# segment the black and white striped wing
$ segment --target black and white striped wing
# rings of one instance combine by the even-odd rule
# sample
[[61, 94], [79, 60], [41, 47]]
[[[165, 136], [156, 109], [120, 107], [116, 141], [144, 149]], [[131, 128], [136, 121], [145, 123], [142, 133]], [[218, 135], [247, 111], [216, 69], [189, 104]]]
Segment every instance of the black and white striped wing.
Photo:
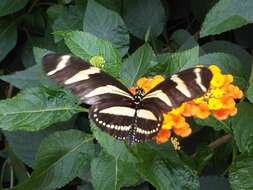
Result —
[[103, 131], [108, 133], [117, 139], [123, 140], [127, 139], [129, 142], [129, 144], [151, 140], [157, 133], [161, 126], [163, 119], [160, 111], [155, 107], [149, 106], [142, 108], [136, 109], [134, 103], [131, 101], [117, 102], [110, 100], [112, 101], [104, 102], [105, 103], [95, 105], [90, 108], [89, 114], [91, 119], [95, 122], [96, 126], [100, 128]]
[[211, 72], [208, 68], [202, 67], [197, 67], [188, 69], [173, 75], [169, 78], [159, 84], [153, 89], [145, 95], [141, 104], [144, 108], [148, 105], [152, 104], [157, 107], [163, 112], [167, 112], [179, 106], [183, 103], [190, 100], [203, 96], [207, 91], [209, 87], [212, 76]]
[[55, 54], [49, 54], [43, 57], [43, 63], [44, 69], [47, 74], [49, 78], [55, 81], [59, 84], [71, 90], [75, 95], [79, 97], [81, 101], [87, 104], [92, 105], [97, 104], [103, 102], [107, 100], [122, 101], [126, 101], [133, 100], [133, 96], [129, 92], [127, 88], [118, 81], [98, 68], [88, 64], [84, 61], [78, 58], [69, 55]]
[[131, 101], [121, 101], [119, 102], [111, 100], [100, 104], [97, 104], [91, 107], [89, 111], [89, 116], [102, 131], [109, 133], [109, 134], [117, 139], [123, 140], [128, 138], [129, 134], [130, 131], [134, 122], [135, 109], [134, 106]]

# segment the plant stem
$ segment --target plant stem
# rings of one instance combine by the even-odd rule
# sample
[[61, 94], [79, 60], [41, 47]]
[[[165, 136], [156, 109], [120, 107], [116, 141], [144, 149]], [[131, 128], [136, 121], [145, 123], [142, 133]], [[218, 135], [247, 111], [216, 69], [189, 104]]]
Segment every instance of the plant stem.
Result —
[[217, 148], [222, 145], [232, 140], [232, 135], [230, 134], [226, 134], [228, 135], [225, 135], [217, 139], [208, 145], [209, 148], [213, 150], [213, 149]]
[[10, 187], [11, 189], [14, 185], [14, 169], [12, 165], [10, 165]]
[[7, 98], [11, 98], [13, 90], [13, 86], [11, 85], [9, 85], [7, 93]]
[[35, 5], [36, 5], [39, 0], [34, 0], [29, 8], [27, 12], [30, 13], [33, 9]]
[[252, 64], [251, 71], [249, 80], [249, 84], [253, 82], [253, 66]]
[[233, 147], [232, 145], [233, 150], [232, 155], [232, 161], [233, 163], [236, 159], [238, 150], [236, 144], [234, 140], [233, 143]]
[[5, 174], [6, 167], [8, 163], [8, 159], [6, 159], [3, 164], [1, 171], [0, 180], [1, 187], [3, 186], [4, 176], [4, 172]]

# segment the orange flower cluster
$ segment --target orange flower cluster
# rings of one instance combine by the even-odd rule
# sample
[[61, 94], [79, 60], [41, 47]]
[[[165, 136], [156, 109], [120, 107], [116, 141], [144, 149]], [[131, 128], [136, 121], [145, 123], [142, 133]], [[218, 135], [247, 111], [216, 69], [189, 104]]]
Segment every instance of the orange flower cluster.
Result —
[[[156, 143], [163, 143], [169, 140], [172, 134], [172, 132], [178, 136], [183, 137], [189, 136], [192, 132], [190, 126], [187, 122], [185, 117], [193, 117], [201, 119], [206, 119], [212, 114], [216, 119], [221, 120], [225, 120], [230, 116], [234, 116], [237, 112], [236, 104], [234, 99], [240, 99], [243, 95], [242, 91], [236, 86], [232, 84], [233, 80], [233, 76], [229, 74], [226, 75], [222, 74], [220, 68], [215, 65], [211, 65], [209, 68], [213, 75], [208, 92], [203, 96], [184, 103], [180, 107], [176, 108], [171, 111], [167, 113], [163, 113], [164, 119], [163, 124], [156, 137]], [[146, 93], [157, 85], [165, 79], [162, 76], [158, 75], [152, 78], [140, 78], [137, 82], [137, 86], [143, 89], [145, 93]], [[137, 88], [133, 87], [129, 89], [134, 95], [135, 89]]]

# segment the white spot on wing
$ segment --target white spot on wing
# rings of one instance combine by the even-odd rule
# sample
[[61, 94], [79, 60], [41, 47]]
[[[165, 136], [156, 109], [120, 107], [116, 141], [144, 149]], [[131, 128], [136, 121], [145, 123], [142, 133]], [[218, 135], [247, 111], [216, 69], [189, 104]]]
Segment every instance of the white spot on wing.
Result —
[[141, 109], [137, 110], [137, 117], [149, 120], [152, 120], [157, 121], [157, 119], [154, 114], [150, 111], [145, 109]]
[[197, 84], [201, 89], [204, 93], [205, 92], [207, 91], [206, 87], [202, 84], [202, 80], [200, 75], [201, 69], [200, 68], [196, 68], [195, 67], [194, 72], [196, 75], [196, 79], [195, 80]]
[[71, 56], [69, 55], [63, 55], [65, 56], [61, 56], [60, 59], [61, 59], [59, 63], [57, 65], [55, 69], [47, 73], [48, 76], [52, 75], [61, 70], [65, 68], [66, 67], [69, 60]]
[[179, 75], [173, 75], [171, 78], [171, 80], [175, 82], [177, 84], [176, 88], [183, 94], [187, 97], [190, 98], [191, 96], [191, 94], [187, 87], [182, 79], [177, 76]]
[[73, 76], [64, 82], [64, 84], [68, 85], [69, 84], [70, 84], [84, 80], [85, 80], [89, 79], [89, 75], [92, 74], [100, 73], [100, 69], [96, 67], [91, 67], [85, 70], [83, 70], [77, 73]]
[[151, 98], [157, 98], [164, 102], [165, 103], [169, 106], [172, 107], [172, 103], [168, 96], [161, 90], [158, 90], [153, 92], [149, 94], [147, 94], [144, 98], [144, 99]]
[[155, 130], [145, 130], [141, 128], [137, 127], [136, 132], [141, 134], [148, 135], [149, 135], [156, 132]]
[[102, 86], [95, 89], [90, 92], [83, 97], [86, 98], [87, 98], [99, 95], [106, 94], [115, 94], [127, 97], [131, 99], [133, 99], [133, 97], [131, 95], [117, 87], [112, 85], [105, 85], [107, 86]]
[[113, 106], [115, 107], [110, 107], [99, 111], [99, 113], [102, 113], [114, 115], [125, 116], [134, 117], [135, 111], [135, 109], [129, 107]]

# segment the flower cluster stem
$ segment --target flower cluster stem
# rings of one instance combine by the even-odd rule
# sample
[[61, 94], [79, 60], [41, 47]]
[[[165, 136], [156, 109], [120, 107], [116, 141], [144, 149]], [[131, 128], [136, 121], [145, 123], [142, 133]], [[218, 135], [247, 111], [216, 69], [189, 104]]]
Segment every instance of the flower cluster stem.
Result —
[[208, 145], [209, 148], [212, 149], [212, 150], [217, 148], [226, 143], [232, 140], [232, 138], [233, 138], [231, 134], [226, 134], [228, 135], [225, 135], [217, 139]]

